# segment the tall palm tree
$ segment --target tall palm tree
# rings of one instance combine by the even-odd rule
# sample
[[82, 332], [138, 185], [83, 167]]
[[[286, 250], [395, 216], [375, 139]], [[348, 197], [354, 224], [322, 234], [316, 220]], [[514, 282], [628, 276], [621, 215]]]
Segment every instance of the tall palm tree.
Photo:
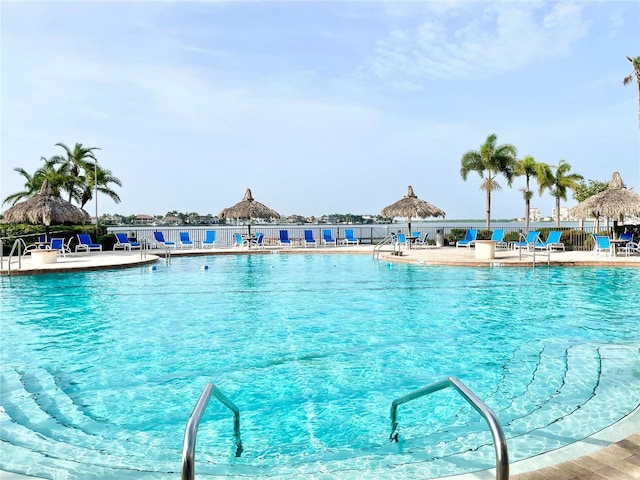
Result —
[[633, 58], [629, 56], [625, 56], [632, 64], [634, 69], [632, 73], [627, 76], [623, 79], [623, 85], [627, 85], [632, 83], [635, 76], [636, 83], [638, 87], [639, 117], [639, 127], [640, 125], [640, 56]]
[[580, 183], [578, 183], [584, 179], [581, 175], [574, 173], [569, 173], [572, 167], [566, 161], [560, 160], [557, 167], [550, 167], [555, 169], [555, 175], [552, 171], [551, 174], [547, 179], [543, 179], [540, 185], [541, 190], [548, 188], [556, 200], [556, 206], [555, 210], [556, 216], [556, 227], [560, 227], [560, 199], [567, 200], [567, 190], [569, 189], [574, 190], [579, 188]]
[[496, 145], [497, 138], [497, 134], [491, 134], [481, 146], [479, 150], [469, 150], [462, 156], [460, 173], [465, 182], [470, 171], [474, 171], [478, 173], [483, 180], [480, 189], [486, 191], [486, 228], [490, 230], [491, 196], [491, 192], [502, 189], [496, 179], [500, 173], [506, 177], [508, 185], [511, 186], [514, 175], [513, 171], [517, 161], [517, 150], [515, 146], [508, 144]]
[[552, 172], [550, 168], [546, 163], [538, 162], [531, 156], [526, 156], [518, 161], [514, 169], [514, 176], [525, 176], [525, 187], [521, 189], [525, 202], [525, 232], [529, 232], [530, 214], [530, 203], [533, 196], [533, 192], [530, 188], [530, 181], [533, 177], [538, 180], [539, 194], [540, 196], [546, 187], [541, 186], [550, 183]]
[[[96, 188], [98, 192], [110, 197], [115, 203], [120, 203], [121, 200], [119, 196], [110, 186], [112, 183], [118, 186], [122, 186], [121, 180], [114, 176], [110, 170], [101, 168], [96, 162], [89, 166], [84, 175], [85, 180], [80, 201], [80, 207], [83, 208], [89, 201], [93, 199]], [[97, 183], [95, 179], [97, 173]]]
[[60, 172], [67, 176], [63, 189], [69, 194], [68, 201], [75, 200], [81, 205], [82, 199], [87, 171], [95, 165], [91, 162], [97, 161], [93, 150], [101, 150], [96, 147], [87, 148], [80, 143], [76, 143], [73, 150], [63, 143], [58, 143], [54, 146], [59, 146], [65, 150], [66, 156], [57, 156], [52, 158], [60, 167]]

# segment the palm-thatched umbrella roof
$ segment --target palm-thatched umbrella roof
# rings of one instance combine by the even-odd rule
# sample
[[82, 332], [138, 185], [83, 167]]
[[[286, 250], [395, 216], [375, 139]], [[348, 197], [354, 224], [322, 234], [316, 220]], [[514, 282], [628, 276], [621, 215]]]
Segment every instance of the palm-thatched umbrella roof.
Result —
[[597, 219], [601, 217], [606, 218], [619, 219], [622, 221], [625, 215], [640, 215], [640, 194], [626, 188], [619, 173], [614, 171], [607, 190], [598, 193], [586, 199], [571, 209], [570, 210], [570, 215], [576, 218], [583, 219], [593, 217]]
[[[226, 219], [243, 219], [247, 220], [256, 219], [263, 219], [280, 218], [280, 214], [274, 210], [257, 201], [253, 198], [251, 190], [247, 188], [244, 198], [236, 204], [221, 211], [218, 215], [219, 218]], [[248, 226], [250, 235], [251, 227], [250, 223]]]
[[48, 181], [45, 179], [39, 193], [32, 197], [11, 207], [4, 212], [3, 217], [5, 221], [13, 223], [21, 223], [42, 224], [46, 227], [47, 237], [48, 235], [48, 227], [53, 224], [70, 223], [84, 223], [89, 221], [90, 217], [88, 213], [80, 208], [63, 199], [58, 195], [53, 193]]
[[406, 196], [400, 200], [384, 208], [381, 212], [382, 217], [392, 218], [399, 216], [408, 218], [408, 224], [409, 234], [411, 234], [411, 220], [413, 217], [420, 218], [445, 216], [445, 212], [434, 205], [424, 200], [418, 198], [414, 193], [412, 186], [408, 186], [408, 192]]

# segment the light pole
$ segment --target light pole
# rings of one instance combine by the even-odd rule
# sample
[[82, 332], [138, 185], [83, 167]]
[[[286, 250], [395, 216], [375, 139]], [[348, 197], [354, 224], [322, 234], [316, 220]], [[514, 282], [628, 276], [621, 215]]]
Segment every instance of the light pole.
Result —
[[94, 184], [95, 194], [94, 192], [95, 200], [95, 226], [96, 224], [95, 231], [95, 240], [97, 243], [98, 239], [98, 201], [97, 178], [97, 168], [98, 162], [96, 158], [94, 165]]

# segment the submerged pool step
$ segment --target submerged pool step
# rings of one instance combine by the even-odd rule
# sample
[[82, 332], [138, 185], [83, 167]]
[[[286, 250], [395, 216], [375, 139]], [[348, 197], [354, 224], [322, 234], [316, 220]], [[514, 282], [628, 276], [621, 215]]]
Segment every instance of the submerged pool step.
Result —
[[[3, 366], [0, 375], [0, 389], [2, 393], [2, 405], [0, 405], [0, 441], [19, 447], [28, 447], [35, 453], [39, 453], [62, 462], [87, 463], [98, 466], [119, 466], [126, 469], [175, 470], [175, 463], [179, 463], [179, 439], [176, 440], [176, 451], [166, 451], [165, 458], [176, 458], [176, 462], [166, 462], [162, 465], [152, 459], [148, 459], [145, 453], [150, 446], [155, 450], [165, 450], [143, 433], [145, 440], [140, 438], [139, 432], [119, 432], [116, 439], [109, 436], [109, 428], [82, 414], [78, 407], [58, 388], [55, 379], [45, 369], [35, 368], [25, 374], [25, 367], [20, 367], [21, 372], [11, 367]], [[44, 394], [42, 388], [50, 389]]]

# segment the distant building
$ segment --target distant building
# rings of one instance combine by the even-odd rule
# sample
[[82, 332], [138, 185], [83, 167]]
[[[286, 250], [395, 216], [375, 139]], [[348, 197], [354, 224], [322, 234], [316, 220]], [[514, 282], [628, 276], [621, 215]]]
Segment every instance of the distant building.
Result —
[[541, 217], [540, 209], [537, 207], [530, 207], [529, 212], [529, 221], [532, 222], [539, 222]]
[[134, 220], [134, 224], [139, 225], [150, 225], [155, 223], [156, 222], [156, 218], [154, 216], [150, 215], [143, 214], [140, 214], [136, 215]]
[[[560, 206], [559, 211], [559, 217], [560, 221], [570, 221], [575, 220], [569, 216], [569, 208], [565, 206]], [[556, 217], [556, 210], [555, 206], [552, 210], [552, 218], [555, 219]]]
[[178, 225], [182, 224], [182, 219], [176, 216], [165, 216], [162, 222], [166, 225]]

